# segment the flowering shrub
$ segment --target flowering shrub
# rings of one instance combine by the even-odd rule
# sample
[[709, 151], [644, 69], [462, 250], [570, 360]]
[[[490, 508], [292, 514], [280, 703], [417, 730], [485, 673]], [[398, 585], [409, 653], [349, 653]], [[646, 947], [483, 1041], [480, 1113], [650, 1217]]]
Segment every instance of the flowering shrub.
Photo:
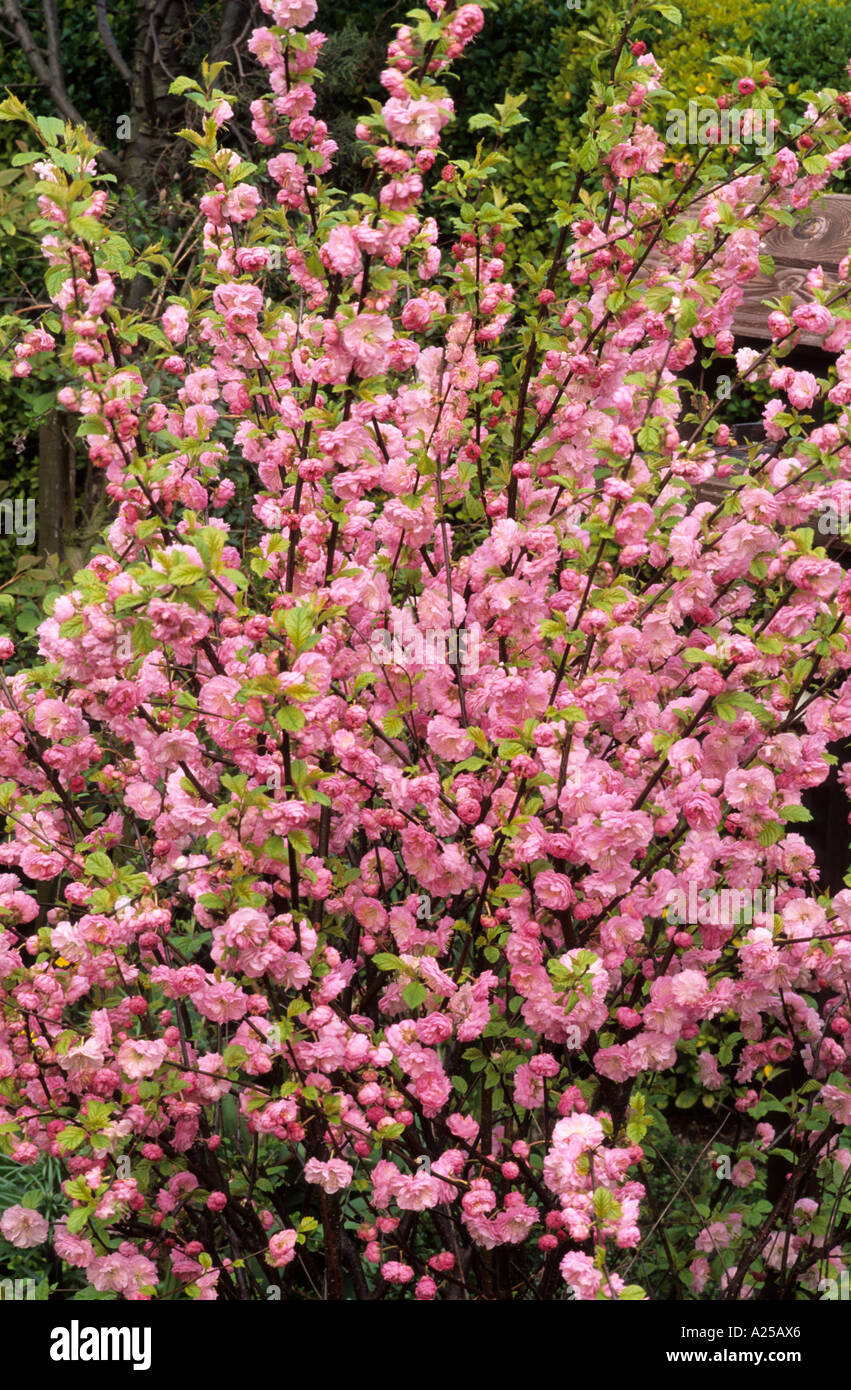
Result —
[[[358, 126], [367, 172], [364, 193], [345, 203], [330, 182], [334, 144], [310, 112], [323, 35], [310, 28], [315, 0], [261, 0], [269, 21], [248, 42], [272, 89], [251, 111], [264, 165], [222, 144], [232, 110], [216, 65], [175, 84], [200, 108], [194, 162], [208, 174], [196, 265], [179, 294], [168, 293], [170, 263], [154, 246], [139, 263], [109, 224], [109, 196], [84, 133], [69, 131], [35, 162], [51, 310], [16, 342], [13, 375], [55, 353], [67, 376], [58, 396], [106, 477], [116, 512], [102, 546], [38, 628], [42, 665], [0, 677], [0, 802], [9, 831], [0, 849], [0, 1146], [17, 1165], [63, 1160], [65, 1216], [47, 1221], [31, 1199], [4, 1210], [0, 1233], [19, 1250], [43, 1243], [104, 1296], [374, 1298], [644, 1298], [629, 1272], [659, 1240], [655, 1161], [670, 1088], [696, 1087], [716, 1109], [702, 1156], [730, 1169], [709, 1203], [682, 1205], [668, 1273], [684, 1296], [805, 1298], [843, 1264], [851, 1091], [851, 892], [820, 893], [801, 795], [828, 776], [831, 744], [851, 734], [850, 580], [807, 523], [851, 490], [849, 259], [835, 291], [810, 272], [811, 306], [774, 308], [767, 351], [738, 353], [738, 379], [769, 382], [765, 444], [738, 474], [715, 406], [687, 394], [679, 374], [699, 355], [729, 357], [742, 283], [758, 271], [760, 233], [800, 216], [851, 152], [841, 133], [851, 94], [812, 94], [795, 136], [734, 177], [710, 149], [680, 181], [658, 178], [665, 149], [648, 119], [662, 76], [651, 54], [616, 30], [550, 261], [526, 268], [522, 293], [506, 283], [502, 253], [515, 219], [499, 191], [499, 137], [520, 119], [513, 101], [477, 122], [486, 133], [473, 162], [440, 163], [439, 140], [453, 107], [440, 78], [482, 27], [480, 8], [434, 0], [397, 32], [382, 79], [387, 95]], [[771, 907], [746, 926], [670, 921], [667, 906], [693, 885], [771, 891]], [[823, 381], [782, 362], [800, 327], [819, 334], [837, 361]], [[448, 638], [429, 663], [383, 643], [396, 625]], [[115, 288], [141, 271], [153, 280], [148, 315], [123, 310]], [[768, 1157], [777, 1145], [790, 1174], [778, 1199], [761, 1200]], [[442, 197], [445, 234], [416, 211], [430, 173]], [[715, 474], [731, 480], [726, 503], [699, 501], [697, 488]], [[460, 632], [476, 634], [477, 663], [463, 663]], [[666, 255], [648, 279], [645, 259], [658, 242]]]

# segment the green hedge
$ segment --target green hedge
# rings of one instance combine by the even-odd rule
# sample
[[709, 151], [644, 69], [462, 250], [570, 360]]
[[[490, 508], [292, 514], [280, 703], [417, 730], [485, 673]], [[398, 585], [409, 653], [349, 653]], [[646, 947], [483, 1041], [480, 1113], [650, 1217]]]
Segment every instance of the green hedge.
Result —
[[[510, 201], [524, 202], [529, 210], [527, 221], [531, 248], [544, 252], [552, 241], [548, 220], [553, 197], [567, 196], [567, 175], [556, 166], [568, 156], [591, 90], [590, 62], [601, 20], [601, 5], [596, 1], [574, 10], [547, 0], [498, 0], [488, 12], [485, 29], [459, 66], [454, 94], [459, 120], [447, 145], [451, 154], [468, 154], [472, 139], [465, 123], [477, 110], [488, 109], [508, 91], [529, 97], [523, 111], [529, 120], [512, 135], [508, 149], [511, 159], [502, 182]], [[749, 49], [755, 58], [768, 60], [773, 78], [785, 96], [774, 105], [778, 114], [805, 89], [826, 87], [849, 88], [846, 64], [851, 52], [851, 3], [847, 0], [740, 0], [733, 6], [726, 0], [680, 0], [682, 23], [679, 27], [656, 15], [643, 37], [662, 66], [671, 99], [654, 106], [657, 127], [664, 133], [667, 110], [724, 90], [724, 80], [710, 59], [722, 52], [743, 53]]]

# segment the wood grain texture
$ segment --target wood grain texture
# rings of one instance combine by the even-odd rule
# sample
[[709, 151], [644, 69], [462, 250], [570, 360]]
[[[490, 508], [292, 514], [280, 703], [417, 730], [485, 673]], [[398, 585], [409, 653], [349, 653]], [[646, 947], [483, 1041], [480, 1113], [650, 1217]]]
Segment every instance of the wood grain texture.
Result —
[[[776, 269], [771, 277], [759, 275], [743, 283], [743, 300], [734, 317], [733, 330], [737, 337], [766, 342], [771, 338], [766, 322], [770, 310], [764, 301], [792, 295], [792, 308], [812, 300], [806, 289], [806, 274], [812, 267], [822, 266], [826, 284], [830, 289], [837, 284], [839, 263], [851, 248], [851, 195], [832, 194], [822, 196], [813, 203], [806, 218], [792, 227], [777, 227], [762, 238], [761, 251], [774, 259]], [[658, 266], [664, 260], [664, 253], [655, 248], [646, 262], [649, 271]], [[810, 346], [821, 347], [822, 339], [802, 331], [797, 341]]]

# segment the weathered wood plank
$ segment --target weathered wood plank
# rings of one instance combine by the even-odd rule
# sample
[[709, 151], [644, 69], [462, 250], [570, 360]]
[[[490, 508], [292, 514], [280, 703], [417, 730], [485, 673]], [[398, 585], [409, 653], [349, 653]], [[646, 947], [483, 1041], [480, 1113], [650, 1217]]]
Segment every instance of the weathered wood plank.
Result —
[[[770, 278], [761, 274], [742, 284], [743, 300], [734, 318], [733, 329], [736, 337], [768, 342], [770, 336], [766, 323], [769, 310], [764, 301], [792, 295], [792, 308], [812, 300], [806, 288], [806, 274], [815, 266], [822, 266], [826, 285], [832, 287], [837, 284], [839, 263], [851, 248], [851, 195], [832, 194], [822, 196], [814, 202], [806, 218], [792, 227], [777, 227], [762, 238], [761, 250], [775, 260], [775, 272]], [[799, 343], [820, 348], [823, 340], [803, 331], [798, 338]], [[663, 262], [664, 253], [655, 248], [646, 261], [649, 270]]]

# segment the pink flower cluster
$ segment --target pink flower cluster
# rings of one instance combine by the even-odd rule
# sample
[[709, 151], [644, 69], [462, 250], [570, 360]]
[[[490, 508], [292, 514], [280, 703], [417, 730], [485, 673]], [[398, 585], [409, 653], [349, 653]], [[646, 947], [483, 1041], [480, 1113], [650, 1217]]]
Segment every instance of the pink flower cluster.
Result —
[[[567, 1285], [579, 1299], [633, 1297], [617, 1266], [641, 1241], [645, 1141], [635, 1088], [687, 1072], [754, 1123], [771, 1068], [793, 1054], [818, 1089], [828, 1159], [851, 1118], [851, 892], [824, 895], [805, 835], [804, 795], [828, 777], [828, 748], [851, 735], [851, 581], [812, 532], [817, 508], [845, 497], [851, 481], [851, 318], [845, 300], [812, 281], [813, 305], [770, 323], [776, 346], [737, 365], [768, 383], [767, 437], [725, 508], [698, 499], [699, 485], [731, 470], [728, 429], [711, 409], [695, 426], [678, 375], [703, 354], [733, 349], [732, 323], [766, 230], [802, 212], [851, 153], [834, 112], [815, 122], [825, 156], [813, 174], [787, 149], [660, 212], [652, 194], [664, 151], [638, 100], [618, 102], [601, 159], [605, 213], [575, 204], [533, 299], [508, 282], [500, 212], [478, 191], [447, 244], [419, 205], [453, 106], [439, 78], [482, 26], [479, 6], [429, 0], [435, 25], [400, 27], [381, 78], [388, 99], [358, 126], [371, 191], [348, 205], [326, 191], [335, 144], [314, 114], [315, 0], [260, 0], [270, 23], [248, 41], [271, 90], [252, 105], [254, 134], [273, 154], [259, 171], [226, 145], [226, 94], [210, 92], [205, 171], [197, 279], [144, 330], [116, 342], [106, 201], [84, 162], [72, 198], [87, 205], [86, 240], [58, 213], [72, 180], [65, 159], [41, 170], [54, 331], [28, 331], [13, 370], [21, 376], [37, 353], [56, 353], [66, 377], [58, 402], [76, 415], [115, 512], [104, 541], [37, 629], [42, 668], [2, 680], [0, 790], [10, 829], [0, 849], [0, 1143], [22, 1165], [48, 1153], [65, 1163], [68, 1214], [56, 1224], [19, 1205], [2, 1214], [0, 1233], [20, 1249], [46, 1240], [97, 1289], [136, 1299], [175, 1289], [203, 1299], [249, 1296], [244, 1251], [258, 1252], [284, 1288], [321, 1259], [328, 1286], [423, 1300], [484, 1287], [498, 1248], [506, 1287]], [[744, 891], [771, 884], [776, 907], [746, 925], [671, 923], [667, 906], [692, 885]], [[395, 663], [375, 636], [480, 632], [478, 669], [443, 654]], [[828, 383], [771, 356], [798, 329], [820, 333], [837, 359]], [[693, 1289], [706, 1289], [713, 1258], [741, 1234], [729, 1213], [695, 1236]], [[667, 254], [637, 292], [635, 278], [664, 224]], [[514, 315], [528, 344], [516, 371], [502, 337]], [[798, 1202], [791, 1239], [804, 1262], [807, 1212]], [[446, 178], [435, 195], [452, 218], [460, 195]], [[642, 93], [659, 84], [655, 60], [641, 54]], [[735, 1165], [736, 1191], [756, 1180], [754, 1159]], [[766, 1237], [762, 1257], [771, 1268], [787, 1228]], [[121, 1239], [107, 1251], [92, 1238], [99, 1222]], [[817, 426], [807, 412], [825, 395], [831, 410]], [[627, 53], [619, 95], [638, 83]], [[723, 1272], [734, 1292], [747, 1271]]]

